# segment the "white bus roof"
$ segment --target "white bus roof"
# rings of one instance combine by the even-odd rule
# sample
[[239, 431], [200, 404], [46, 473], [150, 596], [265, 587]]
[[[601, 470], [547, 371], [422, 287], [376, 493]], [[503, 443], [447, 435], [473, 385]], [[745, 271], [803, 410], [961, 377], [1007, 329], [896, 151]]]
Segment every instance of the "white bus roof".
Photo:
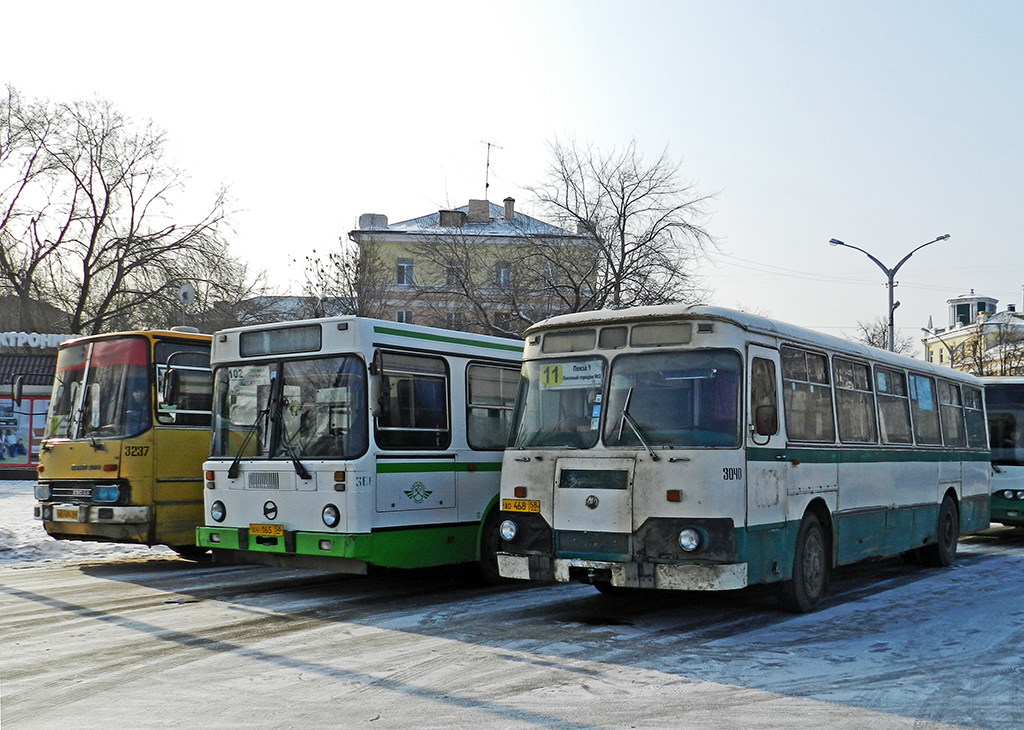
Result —
[[350, 323], [354, 331], [371, 332], [374, 336], [393, 344], [396, 338], [414, 341], [421, 347], [430, 347], [455, 354], [480, 356], [486, 353], [504, 359], [513, 356], [520, 356], [524, 345], [522, 340], [422, 326], [348, 315], [251, 325], [220, 330], [214, 334], [214, 362], [223, 362], [225, 358], [237, 359], [237, 353], [224, 353], [217, 343], [248, 332], [293, 328], [316, 324], [329, 327], [341, 323]]
[[652, 321], [678, 319], [723, 321], [737, 326], [748, 332], [777, 338], [788, 341], [835, 351], [900, 367], [929, 372], [947, 378], [980, 384], [979, 379], [970, 374], [827, 334], [753, 314], [715, 306], [675, 304], [582, 312], [555, 316], [531, 326], [524, 335], [528, 341], [532, 335], [554, 328], [607, 325], [625, 321], [648, 320]]

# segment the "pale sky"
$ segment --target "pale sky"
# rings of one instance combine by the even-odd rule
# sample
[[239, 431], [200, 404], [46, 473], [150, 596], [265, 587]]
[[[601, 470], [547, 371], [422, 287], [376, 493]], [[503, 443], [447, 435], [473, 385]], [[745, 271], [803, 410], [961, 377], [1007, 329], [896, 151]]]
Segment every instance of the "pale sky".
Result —
[[42, 0], [5, 7], [0, 74], [25, 95], [63, 101], [100, 95], [137, 120], [151, 119], [168, 134], [177, 162], [190, 175], [190, 199], [201, 208], [223, 182], [237, 203], [232, 251], [255, 269], [267, 269], [280, 291], [298, 293], [306, 254], [332, 249], [364, 212], [385, 213], [393, 223], [484, 197], [486, 142], [492, 142], [489, 197], [494, 203], [512, 195], [520, 211], [539, 215], [525, 187], [540, 182], [548, 162], [547, 142], [571, 138], [610, 151], [634, 140], [649, 159], [666, 149], [700, 192], [717, 194], [705, 226], [720, 241], [720, 251], [699, 269], [717, 304], [758, 312], [835, 334], [854, 334], [857, 323], [886, 315], [885, 275], [862, 253], [828, 246], [833, 237], [868, 250], [890, 268], [916, 246], [948, 232], [951, 238], [917, 252], [898, 273], [896, 327], [917, 340], [930, 317], [945, 326], [948, 298], [974, 291], [1022, 307], [1024, 178], [1024, 3], [1009, 0], [848, 2], [741, 0], [533, 0], [526, 2], [252, 2], [55, 2]]

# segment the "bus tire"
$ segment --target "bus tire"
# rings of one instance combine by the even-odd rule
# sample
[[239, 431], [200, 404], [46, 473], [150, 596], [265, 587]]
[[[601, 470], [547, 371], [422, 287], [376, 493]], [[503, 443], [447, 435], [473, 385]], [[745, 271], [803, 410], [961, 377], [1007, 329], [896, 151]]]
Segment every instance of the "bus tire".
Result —
[[172, 546], [172, 550], [184, 559], [197, 562], [212, 560], [211, 552], [206, 548], [193, 545], [186, 545], [184, 546]]
[[491, 510], [484, 523], [481, 531], [480, 550], [480, 556], [478, 562], [478, 569], [480, 576], [484, 582], [490, 585], [498, 585], [509, 581], [500, 575], [497, 562], [497, 553], [500, 548], [501, 539], [499, 529], [501, 518], [501, 512], [496, 508]]
[[808, 512], [802, 520], [795, 545], [792, 578], [782, 583], [779, 589], [779, 601], [784, 609], [796, 613], [807, 613], [814, 609], [825, 591], [828, 577], [828, 553], [826, 539], [819, 520], [813, 513]]
[[918, 556], [921, 564], [931, 567], [947, 567], [953, 563], [957, 549], [959, 537], [959, 515], [958, 510], [952, 498], [946, 494], [941, 504], [937, 523], [936, 536], [936, 542], [925, 546], [918, 549]]

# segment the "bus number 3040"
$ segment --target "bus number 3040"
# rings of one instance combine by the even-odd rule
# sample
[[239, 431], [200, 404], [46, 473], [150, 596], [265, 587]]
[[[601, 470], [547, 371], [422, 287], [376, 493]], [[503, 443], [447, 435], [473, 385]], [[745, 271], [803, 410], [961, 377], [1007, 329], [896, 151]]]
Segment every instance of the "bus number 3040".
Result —
[[723, 469], [723, 480], [727, 481], [738, 480], [742, 480], [742, 468], [736, 467], [727, 467]]

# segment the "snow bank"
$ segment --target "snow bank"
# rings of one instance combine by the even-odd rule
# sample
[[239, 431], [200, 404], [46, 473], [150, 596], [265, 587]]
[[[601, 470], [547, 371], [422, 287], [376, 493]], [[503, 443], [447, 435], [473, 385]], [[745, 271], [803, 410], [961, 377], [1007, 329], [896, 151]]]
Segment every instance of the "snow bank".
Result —
[[34, 480], [0, 480], [0, 564], [11, 564], [45, 562], [92, 562], [138, 558], [149, 558], [175, 555], [169, 548], [94, 542], [85, 542], [53, 539], [44, 531], [41, 521], [33, 519], [33, 508], [35, 501], [33, 494]]

